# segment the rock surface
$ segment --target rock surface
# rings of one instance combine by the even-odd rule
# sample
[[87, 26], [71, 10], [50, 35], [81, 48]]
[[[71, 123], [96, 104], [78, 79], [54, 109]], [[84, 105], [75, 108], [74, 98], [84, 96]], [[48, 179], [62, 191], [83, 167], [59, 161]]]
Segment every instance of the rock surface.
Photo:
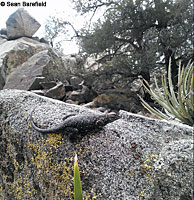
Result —
[[7, 80], [4, 89], [10, 88], [11, 89], [13, 88], [18, 89], [29, 90], [37, 77], [41, 76], [46, 78], [46, 80], [55, 80], [61, 77], [62, 66], [56, 64], [56, 63], [59, 59], [52, 49], [46, 49], [48, 50], [41, 51], [31, 57], [13, 72], [7, 77]]
[[190, 195], [193, 191], [192, 190], [194, 182], [193, 172], [194, 168], [193, 163], [193, 140], [180, 140], [171, 142], [166, 146], [162, 150], [159, 156], [157, 161], [154, 165], [154, 170], [151, 178], [154, 180], [153, 185], [154, 191], [154, 195], [156, 199], [168, 199], [175, 200], [173, 199], [187, 200], [192, 199]]
[[81, 85], [82, 89], [80, 90], [75, 90], [71, 92], [69, 92], [69, 94], [67, 96], [68, 99], [76, 102], [79, 102], [80, 104], [89, 102], [93, 100], [97, 95], [97, 94], [94, 90], [90, 89], [86, 86], [85, 85]]
[[[87, 114], [95, 111], [80, 106], [67, 104], [54, 100], [36, 95], [30, 92], [19, 90], [1, 90], [0, 95], [0, 195], [0, 199], [73, 199], [72, 193], [73, 189], [72, 176], [72, 171], [74, 152], [78, 152], [78, 159], [84, 195], [91, 199], [96, 196], [100, 200], [133, 200], [137, 199], [141, 200], [145, 199], [154, 200], [181, 200], [186, 199], [191, 200], [193, 187], [191, 185], [192, 177], [190, 173], [192, 166], [191, 158], [192, 151], [191, 149], [193, 133], [193, 128], [185, 125], [178, 125], [168, 122], [151, 119], [123, 111], [120, 111], [120, 119], [113, 122], [107, 125], [100, 131], [88, 132], [75, 142], [70, 141], [65, 131], [61, 134], [41, 134], [31, 128], [29, 124], [29, 116], [32, 110], [36, 108], [33, 117], [36, 124], [41, 127], [51, 127], [61, 122], [62, 118], [69, 114]], [[166, 176], [173, 185], [168, 188], [168, 195], [164, 192], [158, 194], [160, 186], [165, 186], [167, 179], [159, 178]], [[160, 168], [162, 162], [165, 166]], [[156, 182], [160, 179], [160, 183]]]
[[[92, 102], [94, 108], [102, 107], [107, 110], [112, 109], [117, 111], [121, 109], [136, 113], [143, 109], [135, 92], [126, 91], [119, 89], [113, 89], [109, 91], [99, 91], [94, 89], [90, 83], [89, 85], [90, 80], [86, 77], [83, 76], [82, 70], [84, 63], [84, 58], [77, 56], [63, 56], [59, 54], [47, 44], [40, 42], [39, 38], [30, 38], [24, 37], [17, 39], [8, 41], [5, 37], [5, 35], [0, 35], [0, 89], [21, 89], [30, 91], [56, 99], [64, 101], [72, 101], [76, 104], [85, 104]], [[58, 82], [62, 82], [62, 87], [55, 87]]]
[[[66, 92], [73, 91], [72, 95], [72, 100], [81, 103], [92, 101], [96, 94], [93, 90], [83, 85], [78, 84], [83, 83], [83, 79], [76, 79], [75, 77], [71, 79], [72, 84], [70, 85], [66, 78], [67, 68], [74, 69], [77, 61], [71, 62], [67, 62], [72, 59], [68, 58], [70, 57], [63, 58], [68, 60], [62, 60], [62, 59], [55, 50], [51, 48], [46, 44], [40, 42], [36, 39], [27, 38], [25, 37], [14, 40], [8, 41], [0, 35], [0, 89], [17, 89], [33, 91], [37, 92], [42, 95], [48, 96], [48, 97], [61, 100], [65, 98]], [[59, 86], [55, 87], [58, 82], [63, 82], [62, 86], [58, 87]], [[82, 88], [82, 90], [78, 92], [78, 88]], [[45, 84], [40, 82], [46, 82], [46, 86]]]
[[54, 99], [56, 99], [60, 100], [64, 98], [65, 96], [65, 87], [64, 89], [63, 84], [62, 82], [58, 82], [56, 86], [53, 87], [46, 91], [45, 96], [50, 97]]
[[7, 41], [7, 39], [2, 35], [0, 35], [0, 45]]
[[14, 39], [22, 37], [32, 37], [35, 33], [40, 27], [41, 25], [23, 8], [19, 8], [11, 15], [10, 16], [6, 22], [7, 33], [8, 39]]
[[41, 51], [48, 49], [48, 45], [39, 42], [29, 38], [24, 37], [19, 39], [10, 41], [3, 39], [2, 38], [3, 42], [1, 44], [1, 38], [0, 41], [0, 89], [2, 89], [5, 84], [7, 76], [11, 73], [13, 72], [35, 54]]
[[70, 78], [70, 83], [74, 89], [80, 89], [83, 87], [79, 84], [83, 81], [79, 78], [74, 76]]

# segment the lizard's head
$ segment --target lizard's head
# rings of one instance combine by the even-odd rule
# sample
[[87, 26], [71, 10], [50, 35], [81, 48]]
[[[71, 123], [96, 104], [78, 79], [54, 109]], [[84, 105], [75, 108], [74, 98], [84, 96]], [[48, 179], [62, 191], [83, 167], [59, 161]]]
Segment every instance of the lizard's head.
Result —
[[99, 127], [101, 126], [105, 126], [105, 125], [114, 121], [118, 119], [119, 119], [118, 113], [117, 115], [115, 112], [109, 112], [111, 113], [107, 113], [102, 115], [101, 116], [97, 121], [98, 122], [96, 122]]
[[106, 116], [107, 120], [110, 122], [112, 122], [118, 119], [119, 119], [119, 115], [118, 114], [114, 112], [109, 112], [111, 113], [107, 113]]

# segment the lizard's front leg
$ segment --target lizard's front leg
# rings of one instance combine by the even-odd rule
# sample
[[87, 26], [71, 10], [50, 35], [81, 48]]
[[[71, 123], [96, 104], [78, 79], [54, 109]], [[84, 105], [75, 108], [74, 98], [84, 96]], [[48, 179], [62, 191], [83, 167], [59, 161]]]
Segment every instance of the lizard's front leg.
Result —
[[68, 128], [64, 128], [66, 129], [64, 130], [66, 134], [67, 136], [68, 134], [69, 139], [71, 142], [75, 142], [79, 137], [79, 130], [77, 128], [71, 127], [66, 127]]

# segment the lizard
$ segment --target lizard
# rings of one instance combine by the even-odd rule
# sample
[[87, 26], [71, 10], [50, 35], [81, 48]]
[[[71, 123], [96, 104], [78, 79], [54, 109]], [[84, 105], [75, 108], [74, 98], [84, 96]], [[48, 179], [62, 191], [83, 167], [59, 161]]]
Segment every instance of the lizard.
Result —
[[108, 113], [96, 114], [84, 114], [72, 115], [72, 114], [67, 116], [63, 119], [64, 121], [52, 128], [45, 129], [37, 127], [35, 124], [32, 117], [33, 111], [32, 111], [30, 115], [30, 122], [32, 127], [37, 131], [41, 133], [57, 133], [67, 130], [71, 132], [82, 132], [88, 130], [100, 129], [104, 127], [105, 125], [114, 121], [118, 119], [119, 118], [117, 114], [113, 112]]

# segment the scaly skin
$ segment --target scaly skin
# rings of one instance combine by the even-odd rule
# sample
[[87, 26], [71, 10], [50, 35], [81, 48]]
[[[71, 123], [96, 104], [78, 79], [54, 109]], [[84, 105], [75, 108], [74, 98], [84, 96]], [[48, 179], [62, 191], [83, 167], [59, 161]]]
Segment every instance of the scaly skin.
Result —
[[67, 117], [63, 122], [56, 126], [52, 128], [44, 129], [37, 127], [34, 122], [32, 116], [33, 111], [30, 116], [30, 122], [33, 128], [37, 131], [43, 133], [57, 133], [61, 132], [65, 130], [68, 130], [72, 132], [82, 132], [86, 130], [91, 130], [98, 129], [102, 128], [107, 124], [114, 121], [119, 118], [117, 114], [112, 112], [111, 113], [103, 114], [89, 114], [83, 115], [77, 114], [79, 115], [73, 115], [67, 116]]

